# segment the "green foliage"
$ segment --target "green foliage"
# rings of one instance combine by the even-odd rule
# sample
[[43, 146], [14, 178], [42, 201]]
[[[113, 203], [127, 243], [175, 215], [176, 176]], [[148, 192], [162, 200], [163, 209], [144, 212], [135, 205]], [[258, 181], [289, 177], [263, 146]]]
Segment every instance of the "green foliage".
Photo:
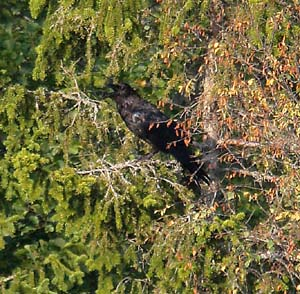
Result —
[[31, 13], [32, 17], [36, 19], [39, 15], [45, 6], [46, 4], [46, 0], [36, 1], [38, 0], [31, 0], [29, 3]]
[[24, 86], [32, 84], [31, 74], [34, 64], [35, 53], [34, 50], [37, 43], [41, 28], [38, 24], [30, 19], [30, 14], [27, 5], [27, 1], [21, 1], [9, 0], [1, 4], [0, 15], [0, 37], [1, 41], [0, 46], [0, 88], [7, 86], [10, 82], [15, 83], [22, 83]]
[[[296, 4], [291, 2], [257, 1], [226, 1], [190, 1], [103, 0], [99, 1], [28, 1], [10, 0], [0, 6], [0, 78], [0, 289], [4, 293], [248, 293], [295, 292], [299, 290], [299, 194], [299, 116], [299, 18]], [[130, 133], [108, 99], [99, 99], [95, 88], [103, 88], [108, 76], [135, 85], [146, 99], [154, 103], [167, 103], [173, 116], [180, 109], [179, 116], [195, 135], [196, 140], [201, 139], [208, 106], [205, 95], [200, 95], [205, 88], [207, 80], [213, 80], [213, 101], [222, 151], [220, 158], [222, 165], [233, 171], [221, 174], [218, 186], [223, 193], [222, 197], [204, 186], [201, 195], [186, 184], [182, 169], [167, 155], [157, 155], [149, 161], [137, 160], [151, 149]], [[246, 144], [231, 144], [229, 140], [246, 142]]]
[[[79, 104], [75, 97], [65, 95], [61, 93], [45, 94], [39, 90], [34, 93], [27, 92], [20, 85], [8, 89], [1, 101], [1, 132], [4, 138], [5, 155], [0, 162], [3, 172], [1, 176], [1, 186], [2, 202], [6, 210], [6, 218], [2, 218], [1, 224], [3, 257], [8, 251], [15, 263], [4, 263], [0, 266], [2, 271], [13, 276], [13, 280], [7, 284], [12, 291], [41, 287], [67, 292], [76, 285], [80, 287], [84, 282], [85, 275], [90, 271], [97, 271], [99, 278], [98, 288], [107, 291], [114, 288], [122, 276], [123, 268], [135, 266], [139, 277], [140, 267], [135, 258], [136, 245], [131, 245], [125, 236], [120, 238], [125, 233], [131, 235], [141, 234], [141, 241], [147, 233], [147, 228], [152, 219], [163, 216], [169, 210], [174, 212], [179, 209], [172, 208], [173, 197], [184, 188], [179, 185], [172, 186], [162, 180], [157, 183], [155, 170], [152, 175], [146, 167], [130, 164], [109, 169], [112, 165], [105, 161], [99, 164], [102, 171], [97, 179], [92, 176], [81, 176], [76, 173], [76, 167], [91, 168], [91, 163], [96, 164], [97, 154], [107, 154], [118, 160], [128, 154], [128, 145], [116, 142], [110, 145], [111, 139], [106, 130], [110, 129], [110, 133], [119, 132], [118, 128], [113, 131], [113, 118], [117, 119], [115, 112], [110, 110], [106, 102], [97, 103], [87, 99], [80, 110], [73, 107]], [[32, 270], [32, 262], [37, 272], [28, 280], [25, 273]], [[101, 124], [101, 130], [91, 127], [97, 119], [106, 123]], [[161, 174], [170, 174], [165, 177], [170, 178], [171, 171], [161, 167]], [[189, 191], [182, 199], [186, 201], [193, 196]], [[125, 256], [121, 255], [122, 251], [127, 252]], [[131, 185], [125, 185], [130, 179]], [[159, 193], [153, 193], [159, 187]]]
[[[93, 69], [96, 61], [93, 57], [97, 51], [103, 56], [108, 53], [105, 63], [105, 70], [102, 63], [98, 65], [99, 74], [100, 80], [106, 75], [118, 74], [121, 70], [121, 67], [134, 64], [131, 60], [137, 58], [136, 54], [143, 49], [142, 41], [136, 28], [134, 27], [140, 10], [145, 6], [145, 1], [134, 1], [130, 0], [120, 2], [116, 0], [114, 1], [99, 1], [95, 10], [93, 3], [83, 2], [77, 6], [71, 1], [62, 2], [59, 6], [49, 6], [49, 12], [43, 26], [44, 33], [41, 41], [36, 50], [38, 54], [35, 67], [33, 74], [33, 78], [43, 80], [52, 73], [55, 77], [57, 83], [62, 83], [66, 80], [63, 75], [59, 74], [59, 70], [63, 64], [64, 67], [75, 66], [78, 70], [77, 76], [78, 81], [84, 85], [89, 84], [91, 80], [91, 72]], [[38, 13], [44, 5], [44, 1], [40, 3], [32, 3], [31, 8], [32, 17], [37, 17]], [[63, 56], [63, 60], [59, 60], [55, 57], [58, 51]], [[101, 41], [101, 45], [95, 48], [97, 40]], [[107, 52], [107, 46], [112, 47], [111, 52]], [[116, 56], [110, 58], [113, 51]], [[130, 37], [130, 42], [123, 42]], [[77, 65], [80, 58], [80, 66]]]

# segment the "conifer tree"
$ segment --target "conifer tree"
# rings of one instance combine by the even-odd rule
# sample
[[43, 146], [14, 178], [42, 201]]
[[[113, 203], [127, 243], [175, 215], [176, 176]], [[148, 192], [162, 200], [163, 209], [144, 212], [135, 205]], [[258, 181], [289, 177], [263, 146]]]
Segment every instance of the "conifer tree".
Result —
[[[2, 293], [158, 293], [297, 292], [300, 288], [299, 263], [299, 240], [300, 151], [299, 64], [300, 8], [297, 1], [205, 1], [152, 0], [46, 1], [39, 0], [17, 1], [9, 0], [0, 4], [0, 286]], [[201, 195], [186, 185], [185, 173], [169, 155], [159, 154], [148, 160], [140, 160], [151, 148], [131, 134], [123, 123], [110, 99], [101, 97], [108, 78], [131, 84], [144, 98], [160, 107], [190, 135], [195, 154], [202, 157], [214, 183], [209, 186], [203, 185]]]

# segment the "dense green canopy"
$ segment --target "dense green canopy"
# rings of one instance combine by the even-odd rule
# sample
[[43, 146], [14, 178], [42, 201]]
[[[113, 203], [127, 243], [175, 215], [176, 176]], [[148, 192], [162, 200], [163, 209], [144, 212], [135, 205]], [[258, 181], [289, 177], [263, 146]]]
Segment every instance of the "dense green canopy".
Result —
[[[300, 6], [298, 1], [144, 0], [48, 0], [8, 0], [0, 4], [0, 284], [2, 293], [249, 293], [295, 292], [300, 289], [300, 237], [299, 232], [300, 210], [300, 52]], [[173, 158], [161, 153], [148, 160], [138, 160], [152, 149], [129, 132], [116, 110], [113, 101], [100, 97], [108, 79], [129, 83], [147, 100], [158, 105], [187, 132], [194, 142], [191, 146], [197, 156], [202, 156], [213, 180], [212, 186], [203, 185], [201, 194], [186, 184], [186, 174]]]

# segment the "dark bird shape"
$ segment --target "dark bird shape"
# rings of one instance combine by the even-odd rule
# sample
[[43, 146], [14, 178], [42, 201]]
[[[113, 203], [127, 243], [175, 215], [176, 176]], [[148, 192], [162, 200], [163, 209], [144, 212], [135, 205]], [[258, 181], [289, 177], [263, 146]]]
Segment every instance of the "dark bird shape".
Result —
[[171, 120], [155, 106], [141, 98], [135, 90], [127, 84], [121, 83], [119, 84], [108, 84], [109, 87], [115, 91], [110, 95], [116, 102], [118, 111], [128, 128], [138, 137], [152, 145], [154, 150], [153, 154], [159, 151], [172, 155], [180, 162], [184, 169], [188, 170], [191, 174], [193, 179], [197, 181], [201, 180], [209, 184], [210, 179], [202, 167], [202, 164], [194, 160], [192, 153], [181, 135], [181, 131], [178, 127], [177, 123]]

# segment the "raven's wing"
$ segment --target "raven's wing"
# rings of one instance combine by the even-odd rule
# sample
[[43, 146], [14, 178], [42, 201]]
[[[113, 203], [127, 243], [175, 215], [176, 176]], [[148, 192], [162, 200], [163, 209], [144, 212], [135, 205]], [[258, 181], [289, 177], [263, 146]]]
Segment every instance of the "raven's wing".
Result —
[[159, 150], [167, 153], [171, 153], [172, 148], [182, 145], [182, 148], [187, 149], [183, 141], [183, 131], [178, 128], [177, 124], [152, 104], [143, 100], [136, 96], [131, 96], [122, 102], [119, 111], [128, 128], [140, 138], [146, 141]]
[[191, 152], [184, 142], [184, 136], [182, 136], [182, 130], [177, 126], [176, 122], [172, 121], [163, 113], [153, 105], [137, 96], [129, 96], [126, 100], [122, 101], [122, 104], [118, 104], [118, 109], [121, 116], [130, 130], [136, 135], [150, 144], [156, 149], [163, 152], [171, 154], [181, 163], [184, 168], [189, 170], [194, 177], [198, 180], [203, 180], [207, 183], [209, 183], [209, 178], [203, 169], [201, 165], [194, 160]]
[[155, 125], [155, 129], [159, 125], [161, 125], [169, 120], [167, 116], [150, 103], [146, 101], [142, 100], [138, 97], [134, 96], [131, 96], [118, 105], [118, 109], [121, 116], [130, 130], [140, 138], [147, 141], [153, 145], [156, 145], [151, 142], [149, 142], [148, 138], [148, 134]]
[[186, 135], [186, 132], [180, 128], [176, 122], [169, 119], [166, 115], [161, 112], [154, 106], [150, 104], [145, 114], [140, 116], [137, 111], [136, 117], [141, 118], [143, 122], [145, 140], [151, 144], [157, 149], [166, 153], [172, 154], [182, 165], [185, 169], [189, 170], [192, 175], [197, 181], [202, 180], [209, 185], [210, 179], [206, 172], [202, 169], [202, 163], [195, 160], [193, 154], [186, 144], [184, 140]]
[[202, 167], [202, 163], [197, 161], [194, 157], [193, 154], [184, 141], [184, 137], [181, 136], [181, 129], [177, 127], [177, 123], [169, 121], [167, 122], [163, 122], [150, 125], [146, 135], [147, 136], [146, 141], [153, 145], [157, 149], [164, 152], [172, 155], [182, 164], [183, 168], [189, 170], [193, 177], [196, 181], [202, 180], [209, 185], [210, 179], [207, 174]]

